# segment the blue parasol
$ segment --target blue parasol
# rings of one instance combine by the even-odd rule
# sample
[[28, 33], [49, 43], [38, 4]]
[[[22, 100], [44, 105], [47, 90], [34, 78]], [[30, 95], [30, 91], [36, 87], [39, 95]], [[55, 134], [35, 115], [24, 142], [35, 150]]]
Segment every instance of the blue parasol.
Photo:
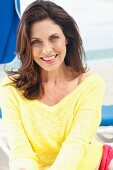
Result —
[[3, 64], [11, 62], [15, 57], [15, 53], [14, 53], [16, 49], [16, 37], [17, 29], [20, 19], [20, 1], [18, 0], [0, 0], [0, 64]]

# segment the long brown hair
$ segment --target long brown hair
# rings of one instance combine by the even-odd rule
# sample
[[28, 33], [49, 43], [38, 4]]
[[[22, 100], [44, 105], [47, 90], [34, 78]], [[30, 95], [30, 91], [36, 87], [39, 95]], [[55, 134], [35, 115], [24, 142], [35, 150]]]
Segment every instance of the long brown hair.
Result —
[[65, 59], [64, 61], [67, 66], [69, 66], [77, 72], [81, 74], [82, 73], [86, 72], [85, 57], [85, 53], [83, 48], [81, 36], [80, 36], [78, 27], [74, 19], [61, 7], [50, 1], [38, 0], [36, 0], [36, 1], [29, 5], [26, 9], [22, 16], [18, 30], [17, 37], [17, 48], [16, 53], [19, 58], [20, 58], [21, 62], [21, 67], [16, 72], [12, 71], [11, 71], [7, 73], [14, 74], [19, 74], [18, 78], [13, 79], [13, 82], [15, 82], [17, 88], [23, 91], [23, 95], [27, 98], [30, 99], [34, 99], [44, 94], [44, 90], [43, 90], [41, 78], [40, 73], [40, 68], [38, 64], [34, 61], [31, 54], [31, 50], [30, 33], [32, 24], [37, 21], [41, 21], [49, 18], [52, 20], [61, 27], [63, 32], [65, 36], [68, 40], [68, 44], [66, 46], [66, 54]]

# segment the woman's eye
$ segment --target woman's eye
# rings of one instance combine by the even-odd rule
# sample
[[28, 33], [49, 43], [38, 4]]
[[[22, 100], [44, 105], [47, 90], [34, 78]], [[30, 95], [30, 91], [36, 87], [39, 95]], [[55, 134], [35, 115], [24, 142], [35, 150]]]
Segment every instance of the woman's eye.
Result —
[[30, 43], [33, 45], [37, 45], [41, 43], [41, 41], [37, 40], [35, 40]]
[[59, 37], [57, 36], [52, 36], [54, 37], [49, 38], [54, 41], [55, 40], [59, 39]]
[[54, 39], [58, 39], [60, 37], [56, 36], [53, 36]]

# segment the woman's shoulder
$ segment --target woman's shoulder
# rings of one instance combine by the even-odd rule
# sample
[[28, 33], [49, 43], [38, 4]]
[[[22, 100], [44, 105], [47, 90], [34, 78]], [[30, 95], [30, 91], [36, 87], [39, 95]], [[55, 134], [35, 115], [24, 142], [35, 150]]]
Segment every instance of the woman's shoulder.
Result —
[[[7, 100], [5, 99], [9, 97], [7, 96], [12, 96], [12, 94], [13, 94], [11, 89], [10, 86], [10, 84], [13, 82], [8, 78], [10, 77], [5, 76], [4, 79], [3, 77], [1, 81], [0, 79], [0, 104], [3, 100]], [[2, 100], [2, 101], [1, 102], [1, 100]]]
[[103, 78], [97, 73], [89, 72], [85, 72], [87, 73], [83, 73], [80, 78], [78, 86], [79, 91], [78, 89], [78, 91], [82, 93], [90, 93], [88, 92], [98, 91], [99, 88], [100, 90], [101, 91], [105, 91], [105, 83]]
[[21, 93], [16, 87], [16, 85], [14, 81], [13, 82], [14, 77], [11, 76], [11, 77], [6, 76], [3, 78], [2, 79], [0, 82], [0, 98], [3, 98], [1, 97], [5, 98], [10, 96], [10, 98], [15, 98], [23, 95]]
[[90, 84], [91, 84], [91, 82], [94, 84], [105, 84], [103, 77], [98, 74], [99, 73], [91, 72], [85, 72], [87, 73], [83, 73], [80, 79], [80, 83], [83, 82], [85, 83], [86, 82]]
[[8, 85], [13, 82], [12, 81], [8, 76], [7, 76], [6, 76], [0, 80], [0, 87], [3, 87]]
[[13, 80], [19, 77], [19, 74], [17, 74], [10, 76], [6, 76], [0, 80], [0, 87], [11, 86], [12, 85], [14, 81]]
[[16, 85], [14, 79], [15, 81], [15, 77], [13, 76], [6, 76], [0, 80], [0, 94], [2, 90], [2, 93], [4, 91], [5, 92], [12, 93], [14, 90], [15, 94], [17, 90]]

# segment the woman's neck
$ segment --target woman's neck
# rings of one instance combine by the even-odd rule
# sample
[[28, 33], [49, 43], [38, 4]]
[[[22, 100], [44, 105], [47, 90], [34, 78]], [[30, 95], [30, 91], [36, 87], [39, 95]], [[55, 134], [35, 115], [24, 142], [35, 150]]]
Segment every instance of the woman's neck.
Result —
[[63, 65], [62, 67], [54, 71], [47, 71], [43, 70], [41, 73], [42, 81], [42, 83], [50, 83], [56, 85], [62, 82], [62, 81], [65, 82], [63, 81], [68, 81], [70, 79], [72, 72], [71, 74], [71, 69], [67, 66]]

